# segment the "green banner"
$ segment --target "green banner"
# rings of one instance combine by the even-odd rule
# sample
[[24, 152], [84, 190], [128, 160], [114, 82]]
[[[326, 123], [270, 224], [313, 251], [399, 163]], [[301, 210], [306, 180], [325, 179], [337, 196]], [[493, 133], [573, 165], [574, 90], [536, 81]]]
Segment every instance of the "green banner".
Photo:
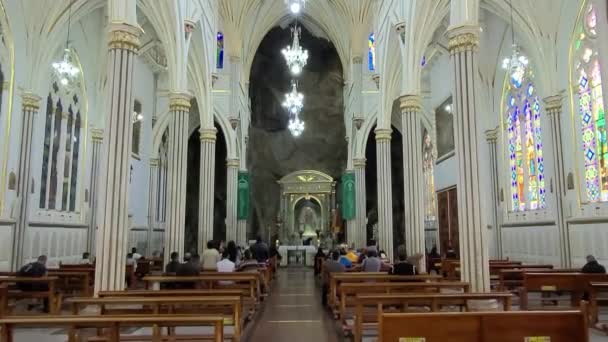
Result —
[[249, 176], [248, 172], [239, 172], [238, 177], [237, 192], [238, 190], [237, 203], [237, 218], [240, 220], [247, 220], [249, 213], [249, 200], [250, 202], [249, 193]]
[[343, 219], [348, 220], [355, 219], [356, 211], [356, 203], [355, 174], [351, 172], [342, 174], [341, 185], [341, 210]]

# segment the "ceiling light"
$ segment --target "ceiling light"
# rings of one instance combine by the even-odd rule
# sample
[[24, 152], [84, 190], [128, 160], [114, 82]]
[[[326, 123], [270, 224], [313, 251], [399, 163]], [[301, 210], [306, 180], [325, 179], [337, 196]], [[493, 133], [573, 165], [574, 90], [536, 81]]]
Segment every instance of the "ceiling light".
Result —
[[298, 92], [296, 83], [292, 80], [292, 91], [285, 95], [285, 100], [281, 105], [286, 108], [291, 115], [296, 115], [300, 113], [303, 107], [303, 103], [304, 95]]
[[308, 58], [308, 54], [307, 50], [303, 50], [299, 43], [301, 31], [300, 27], [294, 26], [292, 29], [293, 37], [293, 41], [291, 46], [289, 46], [282, 50], [282, 54], [283, 54], [286, 60], [288, 66], [290, 70], [293, 75], [299, 75], [302, 71], [304, 67], [307, 63]]

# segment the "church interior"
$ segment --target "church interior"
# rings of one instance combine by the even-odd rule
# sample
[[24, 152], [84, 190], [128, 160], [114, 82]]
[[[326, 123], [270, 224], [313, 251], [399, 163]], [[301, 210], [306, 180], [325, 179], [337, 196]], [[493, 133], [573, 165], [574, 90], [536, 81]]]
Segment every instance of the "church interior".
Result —
[[608, 145], [605, 111], [608, 100], [608, 0], [0, 0], [0, 342], [159, 341], [548, 342], [608, 342]]

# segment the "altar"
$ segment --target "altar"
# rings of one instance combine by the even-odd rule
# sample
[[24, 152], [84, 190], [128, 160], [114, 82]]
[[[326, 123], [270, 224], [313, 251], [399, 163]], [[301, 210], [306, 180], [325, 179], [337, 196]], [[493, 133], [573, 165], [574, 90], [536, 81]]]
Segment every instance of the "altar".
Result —
[[278, 250], [282, 257], [280, 264], [281, 267], [290, 266], [305, 266], [314, 267], [314, 259], [318, 249], [314, 246], [284, 246], [279, 246]]

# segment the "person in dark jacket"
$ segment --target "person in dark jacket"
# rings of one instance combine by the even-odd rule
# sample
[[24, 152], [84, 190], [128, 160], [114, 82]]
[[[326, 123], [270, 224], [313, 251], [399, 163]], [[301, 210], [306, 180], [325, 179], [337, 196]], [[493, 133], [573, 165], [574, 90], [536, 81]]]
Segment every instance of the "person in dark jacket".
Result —
[[181, 264], [180, 264], [179, 260], [179, 256], [178, 252], [172, 252], [170, 257], [171, 261], [167, 264], [165, 269], [165, 273], [169, 273], [176, 274], [178, 270]]
[[404, 253], [400, 253], [398, 257], [399, 261], [393, 265], [393, 268], [391, 269], [390, 274], [399, 275], [413, 275], [417, 274], [415, 266], [407, 261], [407, 255]]
[[604, 266], [598, 263], [598, 262], [593, 255], [588, 255], [586, 258], [587, 262], [582, 269], [582, 273], [597, 273], [602, 274], [606, 273], [606, 270]]
[[256, 243], [250, 247], [250, 251], [251, 250], [254, 257], [259, 263], [266, 262], [269, 258], [269, 249], [268, 245], [264, 242], [262, 240], [261, 236], [257, 236]]
[[[47, 272], [46, 263], [48, 258], [44, 255], [42, 255], [37, 258], [37, 261], [25, 265], [18, 271], [17, 275], [20, 277], [42, 277], [46, 276]], [[44, 283], [18, 283], [17, 286], [21, 291], [28, 292], [40, 292], [49, 290], [48, 285]], [[48, 298], [44, 298], [43, 303], [43, 308], [44, 312], [49, 312], [49, 303]]]

